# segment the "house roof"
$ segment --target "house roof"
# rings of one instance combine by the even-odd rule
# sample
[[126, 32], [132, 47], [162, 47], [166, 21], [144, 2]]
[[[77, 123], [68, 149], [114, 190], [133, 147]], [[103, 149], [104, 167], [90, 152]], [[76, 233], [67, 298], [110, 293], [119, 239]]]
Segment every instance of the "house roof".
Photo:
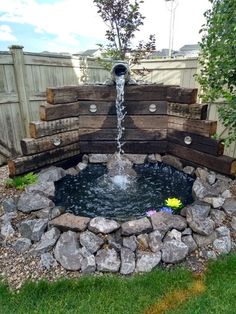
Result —
[[199, 44], [192, 44], [188, 45], [185, 45], [180, 48], [180, 51], [186, 51], [199, 50], [200, 48]]

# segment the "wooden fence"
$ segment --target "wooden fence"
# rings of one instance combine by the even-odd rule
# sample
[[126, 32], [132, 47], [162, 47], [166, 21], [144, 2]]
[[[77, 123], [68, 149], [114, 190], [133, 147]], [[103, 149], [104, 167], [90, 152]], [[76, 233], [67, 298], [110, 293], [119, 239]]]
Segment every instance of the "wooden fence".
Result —
[[[39, 120], [39, 106], [45, 103], [46, 97], [45, 92], [47, 87], [57, 87], [87, 83], [102, 83], [108, 78], [110, 78], [110, 74], [105, 70], [92, 58], [84, 58], [64, 55], [52, 54], [26, 53], [21, 46], [11, 46], [9, 52], [0, 52], [0, 165], [6, 162], [7, 157], [21, 155], [20, 140], [28, 135], [28, 126], [30, 121]], [[194, 77], [198, 70], [197, 59], [178, 59], [166, 60], [144, 60], [140, 67], [149, 69], [150, 71], [145, 77], [146, 80], [159, 83], [179, 85], [182, 87], [199, 87]], [[214, 120], [216, 116], [216, 106], [211, 104], [209, 112], [209, 117]], [[225, 152], [231, 156], [236, 156], [236, 144]], [[219, 133], [223, 130], [219, 125]]]

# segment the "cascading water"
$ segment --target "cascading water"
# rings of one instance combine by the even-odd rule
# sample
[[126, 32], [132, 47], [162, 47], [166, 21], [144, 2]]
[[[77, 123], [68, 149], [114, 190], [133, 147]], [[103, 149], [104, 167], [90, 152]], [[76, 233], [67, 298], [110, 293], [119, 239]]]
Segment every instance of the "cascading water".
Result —
[[124, 94], [125, 78], [125, 74], [122, 74], [118, 76], [115, 76], [116, 90], [117, 94], [116, 101], [117, 125], [117, 135], [116, 139], [117, 143], [117, 152], [116, 156], [117, 162], [117, 174], [113, 177], [112, 178], [112, 182], [116, 185], [125, 190], [129, 181], [128, 177], [125, 173], [121, 155], [125, 152], [122, 148], [122, 146], [126, 143], [122, 142], [121, 142], [123, 134], [124, 129], [123, 122], [126, 114], [125, 110], [124, 101]]

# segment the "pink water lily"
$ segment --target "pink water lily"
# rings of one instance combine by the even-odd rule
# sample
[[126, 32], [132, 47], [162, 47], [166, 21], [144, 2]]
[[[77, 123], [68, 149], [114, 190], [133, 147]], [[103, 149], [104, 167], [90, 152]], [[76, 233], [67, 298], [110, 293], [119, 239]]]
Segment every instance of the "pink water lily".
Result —
[[155, 209], [151, 209], [147, 211], [146, 214], [148, 217], [149, 217], [156, 213], [157, 211]]

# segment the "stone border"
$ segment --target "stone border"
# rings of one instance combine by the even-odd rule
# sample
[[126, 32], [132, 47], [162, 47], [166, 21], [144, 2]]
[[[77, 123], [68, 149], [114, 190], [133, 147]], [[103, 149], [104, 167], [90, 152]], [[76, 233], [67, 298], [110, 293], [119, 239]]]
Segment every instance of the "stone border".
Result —
[[162, 161], [190, 175], [196, 175], [196, 179], [193, 185], [193, 195], [195, 202], [182, 209], [180, 215], [174, 215], [164, 212], [158, 212], [149, 217], [119, 223], [114, 220], [98, 217], [92, 219], [65, 213], [63, 208], [55, 206], [52, 201], [55, 191], [54, 182], [59, 180], [67, 174], [75, 175], [86, 167], [88, 163], [107, 163], [108, 169], [112, 171], [112, 155], [92, 154], [88, 156], [84, 155], [82, 161], [76, 167], [65, 170], [54, 166], [40, 172], [37, 183], [26, 188], [17, 201], [11, 198], [5, 199], [2, 204], [5, 213], [1, 218], [1, 237], [3, 241], [14, 235], [15, 231], [12, 226], [11, 221], [19, 211], [30, 215], [30, 219], [25, 219], [18, 224], [18, 230], [21, 236], [13, 244], [14, 249], [20, 254], [31, 254], [35, 256], [41, 256], [42, 265], [47, 268], [53, 267], [57, 261], [67, 270], [79, 270], [83, 273], [102, 272], [120, 272], [123, 276], [137, 272], [146, 272], [150, 271], [159, 264], [175, 264], [184, 260], [191, 254], [197, 250], [206, 258], [215, 258], [221, 254], [226, 254], [236, 247], [236, 199], [231, 196], [230, 188], [235, 184], [232, 179], [202, 168], [184, 167], [178, 158], [168, 155], [162, 157], [158, 154], [146, 155], [126, 154], [127, 168], [132, 168], [133, 163], [142, 164], [147, 160], [151, 162], [158, 162]]

